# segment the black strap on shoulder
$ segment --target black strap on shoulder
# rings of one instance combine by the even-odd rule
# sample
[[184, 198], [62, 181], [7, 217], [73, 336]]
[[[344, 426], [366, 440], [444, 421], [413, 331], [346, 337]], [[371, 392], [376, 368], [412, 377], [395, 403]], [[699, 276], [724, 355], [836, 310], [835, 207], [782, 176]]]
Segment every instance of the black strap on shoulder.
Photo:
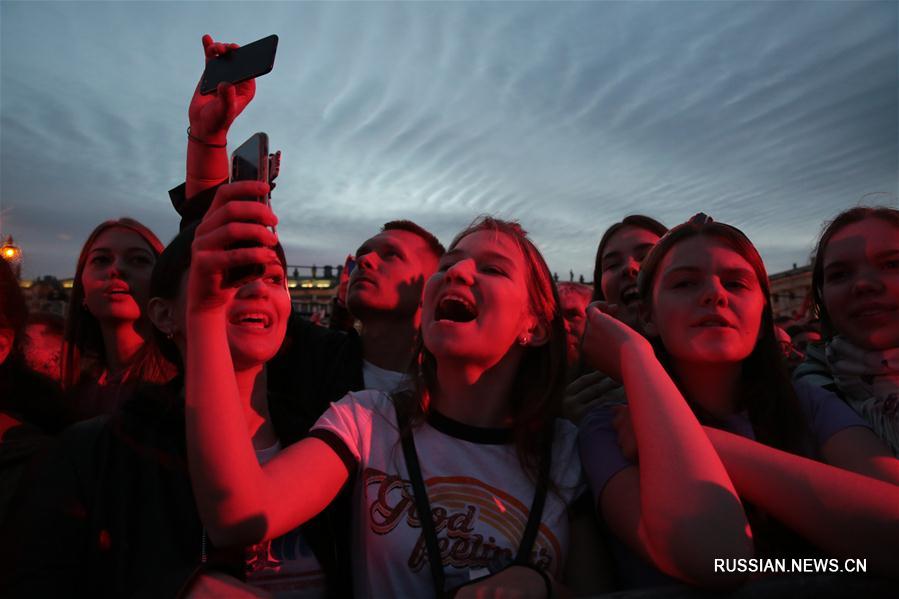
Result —
[[398, 425], [400, 429], [403, 452], [413, 489], [414, 498], [427, 549], [429, 565], [435, 590], [435, 596], [439, 598], [443, 597], [445, 593], [445, 580], [442, 562], [433, 521], [431, 508], [422, 476], [411, 428], [407, 426], [407, 421], [395, 404]]
[[[423, 479], [411, 428], [407, 426], [407, 420], [394, 402], [398, 426], [400, 430], [402, 447], [413, 490], [415, 502], [425, 541], [430, 569], [435, 590], [436, 597], [441, 598], [446, 596], [444, 572], [430, 505]], [[548, 488], [551, 465], [551, 457], [554, 432], [554, 426], [550, 425], [543, 454], [540, 461], [535, 492], [525, 529], [515, 558], [512, 564], [530, 564], [530, 558], [542, 518]]]
[[554, 424], [550, 424], [544, 449], [540, 462], [534, 498], [529, 513], [528, 519], [524, 533], [520, 542], [517, 554], [513, 563], [518, 564], [530, 564], [530, 558], [542, 518], [548, 488], [552, 457], [552, 449], [554, 434]]

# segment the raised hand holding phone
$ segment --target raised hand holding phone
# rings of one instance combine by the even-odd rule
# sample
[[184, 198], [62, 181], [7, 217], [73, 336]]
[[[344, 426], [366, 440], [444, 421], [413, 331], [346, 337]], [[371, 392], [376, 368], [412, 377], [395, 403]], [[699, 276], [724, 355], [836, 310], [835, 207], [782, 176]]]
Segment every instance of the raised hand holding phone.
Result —
[[[255, 96], [255, 79], [249, 79], [236, 84], [225, 81], [218, 83], [214, 90], [207, 94], [201, 94], [201, 88], [205, 75], [205, 70], [192, 97], [189, 109], [190, 131], [192, 138], [208, 144], [225, 145], [229, 127]], [[233, 43], [216, 42], [207, 33], [202, 39], [206, 64], [237, 50], [241, 46]]]
[[264, 181], [240, 181], [220, 186], [210, 208], [197, 228], [192, 248], [192, 257], [188, 288], [188, 313], [193, 314], [214, 312], [224, 307], [228, 298], [235, 292], [235, 288], [227, 283], [229, 272], [236, 268], [269, 263], [278, 259], [273, 247], [278, 243], [277, 235], [269, 229], [277, 224], [277, 219], [269, 206], [254, 200], [269, 193], [270, 186]]

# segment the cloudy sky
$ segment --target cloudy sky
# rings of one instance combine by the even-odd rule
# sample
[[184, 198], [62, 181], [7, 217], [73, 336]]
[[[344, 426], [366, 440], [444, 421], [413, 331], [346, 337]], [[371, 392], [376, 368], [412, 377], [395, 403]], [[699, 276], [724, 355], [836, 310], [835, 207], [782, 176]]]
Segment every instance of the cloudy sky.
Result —
[[71, 276], [81, 243], [97, 222], [126, 214], [145, 222], [167, 241], [178, 227], [166, 190], [183, 180], [188, 101], [203, 67], [201, 35], [244, 44], [275, 32], [281, 37], [274, 71], [258, 81], [256, 98], [230, 131], [234, 147], [255, 131], [265, 131], [284, 158], [273, 201], [282, 223], [279, 228], [291, 264], [337, 264], [386, 220], [411, 217], [446, 241], [479, 213], [519, 219], [543, 250], [551, 267], [566, 279], [569, 269], [590, 279], [596, 243], [606, 227], [631, 212], [646, 213], [672, 226], [699, 211], [743, 228], [760, 249], [772, 273], [805, 261], [822, 221], [861, 201], [896, 205], [899, 146], [899, 4], [892, 2], [387, 3], [13, 2], [0, 2], [0, 233], [13, 235], [25, 251], [25, 276]]

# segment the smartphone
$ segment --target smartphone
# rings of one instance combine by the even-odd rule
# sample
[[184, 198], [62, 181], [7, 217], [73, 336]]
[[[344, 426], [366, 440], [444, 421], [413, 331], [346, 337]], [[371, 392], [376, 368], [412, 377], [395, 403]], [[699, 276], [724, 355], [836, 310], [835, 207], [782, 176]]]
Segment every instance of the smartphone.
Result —
[[259, 132], [253, 135], [233, 152], [231, 158], [231, 182], [250, 180], [269, 182], [269, 146], [267, 133]]
[[214, 92], [220, 82], [228, 82], [235, 84], [267, 74], [273, 69], [278, 40], [278, 36], [274, 34], [207, 61], [201, 82], [200, 93], [205, 95]]
[[[259, 132], [254, 134], [233, 152], [231, 158], [231, 182], [249, 180], [264, 181], [270, 184], [277, 175], [280, 152], [270, 157], [267, 133]], [[228, 273], [225, 282], [227, 286], [239, 286], [248, 280], [261, 276], [265, 269], [262, 265], [252, 264], [231, 268]], [[270, 203], [270, 193], [256, 200], [266, 203]], [[254, 244], [235, 244], [231, 249], [242, 247], [254, 247]]]
[[356, 264], [356, 262], [354, 258], [349, 258], [346, 262], [346, 269], [348, 277], [352, 273], [355, 268]]

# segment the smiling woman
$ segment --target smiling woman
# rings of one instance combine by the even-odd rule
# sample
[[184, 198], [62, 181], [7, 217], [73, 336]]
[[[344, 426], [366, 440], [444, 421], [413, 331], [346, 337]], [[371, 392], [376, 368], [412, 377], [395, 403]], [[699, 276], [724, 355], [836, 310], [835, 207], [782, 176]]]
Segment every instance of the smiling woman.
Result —
[[111, 411], [115, 400], [98, 390], [110, 383], [123, 382], [131, 378], [130, 367], [143, 344], [149, 329], [145, 314], [151, 271], [163, 247], [154, 233], [144, 225], [130, 218], [121, 218], [100, 223], [88, 237], [79, 256], [67, 313], [62, 362], [62, 383], [65, 389], [83, 388], [75, 394], [79, 405], [73, 406], [76, 418], [80, 419]]
[[[603, 565], [596, 554], [582, 549], [593, 523], [588, 509], [573, 523], [575, 500], [582, 496], [581, 470], [576, 453], [576, 428], [558, 417], [566, 357], [566, 338], [556, 289], [542, 256], [519, 225], [486, 217], [459, 233], [428, 283], [423, 296], [421, 369], [413, 389], [392, 394], [371, 390], [350, 393], [323, 413], [309, 435], [262, 465], [252, 454], [247, 436], [238, 365], [222, 351], [229, 329], [217, 281], [227, 265], [251, 258], [225, 249], [228, 217], [218, 197], [197, 233], [189, 289], [186, 387], [189, 464], [200, 513], [213, 541], [220, 546], [262, 543], [303, 523], [325, 508], [348, 480], [353, 480], [353, 580], [356, 596], [444, 596], [458, 590], [460, 596], [481, 596], [501, 589], [530, 597], [552, 596], [561, 581], [584, 593], [597, 591]], [[269, 208], [258, 204], [239, 208], [257, 212], [244, 234], [269, 245], [276, 240], [261, 224], [273, 219]], [[381, 254], [367, 258], [374, 269]]]
[[637, 327], [639, 323], [637, 306], [639, 297], [636, 286], [641, 262], [660, 238], [668, 229], [661, 223], [650, 217], [643, 215], [630, 215], [606, 229], [598, 245], [595, 261], [593, 282], [594, 286], [593, 299], [606, 301], [619, 306], [618, 316], [632, 327]]
[[741, 580], [712, 570], [715, 556], [798, 555], [815, 549], [835, 556], [866, 555], [880, 573], [896, 568], [899, 494], [899, 464], [862, 420], [832, 393], [804, 385], [790, 385], [774, 333], [767, 274], [757, 250], [741, 231], [700, 214], [662, 237], [643, 262], [638, 280], [644, 331], [653, 344], [611, 315], [591, 307], [583, 350], [593, 365], [623, 381], [630, 407], [610, 409], [602, 406], [587, 416], [581, 430], [581, 453], [600, 512], [617, 538], [618, 566], [631, 585], [662, 582], [640, 558], [670, 576], [704, 586], [728, 586]]
[[886, 207], [855, 207], [840, 214], [825, 227], [817, 246], [813, 268], [812, 292], [816, 310], [821, 320], [825, 343], [808, 347], [806, 361], [796, 369], [793, 377], [837, 391], [874, 429], [899, 458], [899, 210]]

